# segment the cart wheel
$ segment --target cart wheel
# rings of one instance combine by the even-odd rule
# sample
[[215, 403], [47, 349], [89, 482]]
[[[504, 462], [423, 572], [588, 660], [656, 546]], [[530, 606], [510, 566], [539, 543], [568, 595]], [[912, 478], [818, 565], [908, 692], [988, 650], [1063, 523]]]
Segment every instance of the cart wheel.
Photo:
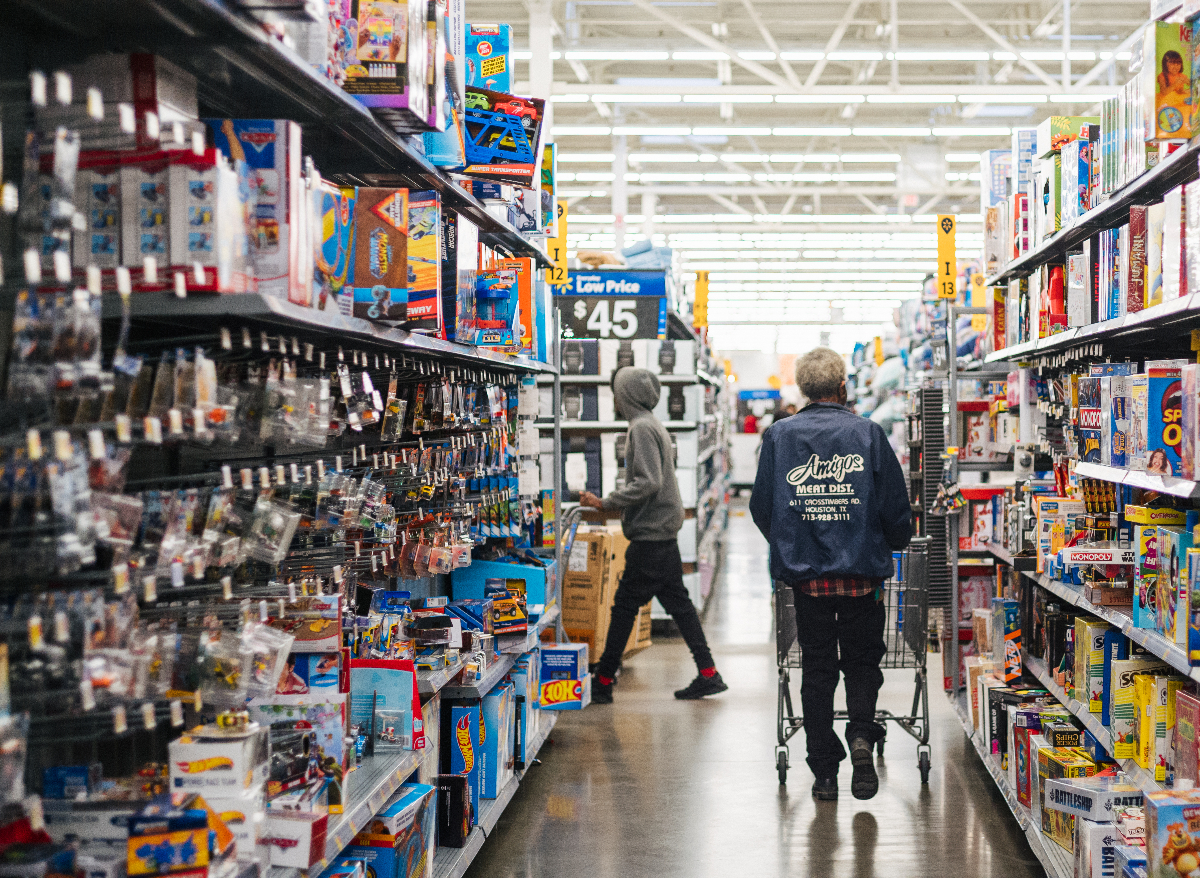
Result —
[[929, 753], [922, 752], [919, 756], [918, 766], [921, 776], [922, 785], [928, 784], [931, 762]]
[[881, 739], [877, 742], [876, 747], [877, 753], [880, 758], [884, 757], [884, 751], [886, 739]]
[[788, 770], [788, 756], [787, 752], [782, 750], [777, 753], [777, 759], [776, 763], [779, 781], [780, 785], [786, 785], [787, 774]]

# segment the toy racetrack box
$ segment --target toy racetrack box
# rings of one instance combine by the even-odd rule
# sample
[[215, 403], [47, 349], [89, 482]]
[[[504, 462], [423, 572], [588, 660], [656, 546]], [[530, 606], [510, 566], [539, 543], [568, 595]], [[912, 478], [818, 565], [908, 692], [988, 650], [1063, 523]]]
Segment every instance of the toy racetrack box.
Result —
[[466, 35], [466, 86], [507, 92], [512, 86], [510, 54], [512, 45], [511, 26], [507, 24], [469, 24]]
[[466, 91], [466, 148], [467, 166], [464, 170], [465, 174], [533, 188], [541, 167], [541, 137], [544, 114], [544, 100], [536, 98], [521, 97], [497, 91], [468, 87]]
[[586, 644], [543, 644], [540, 651], [540, 708], [547, 710], [581, 710], [590, 703], [590, 676], [588, 672], [588, 653]]
[[341, 291], [340, 306], [343, 314], [375, 321], [405, 321], [408, 313], [409, 265], [408, 258], [409, 202], [407, 189], [359, 187], [356, 192], [351, 283]]
[[343, 853], [346, 857], [359, 858], [366, 862], [367, 875], [383, 877], [422, 877], [431, 875], [436, 833], [436, 788], [423, 784], [406, 784], [392, 797]]

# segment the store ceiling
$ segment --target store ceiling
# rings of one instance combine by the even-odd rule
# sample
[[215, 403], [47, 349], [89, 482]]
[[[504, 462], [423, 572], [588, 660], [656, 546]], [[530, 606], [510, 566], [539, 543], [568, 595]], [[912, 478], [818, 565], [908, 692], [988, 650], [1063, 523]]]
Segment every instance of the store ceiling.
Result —
[[[1085, 114], [1129, 79], [1128, 54], [1150, 13], [1146, 0], [1085, 0], [1014, 3], [989, 0], [537, 0], [470, 3], [470, 19], [508, 21], [513, 25], [519, 90], [528, 78], [529, 15], [553, 15], [553, 115], [562, 190], [571, 203], [573, 245], [613, 247], [615, 219], [625, 214], [625, 244], [651, 234], [685, 252], [685, 268], [726, 268], [736, 258], [741, 275], [757, 272], [761, 299], [746, 301], [750, 277], [714, 279], [714, 321], [755, 321], [758, 313], [779, 315], [765, 294], [788, 294], [789, 301], [821, 304], [830, 321], [889, 319], [893, 300], [911, 298], [933, 257], [933, 214], [960, 213], [960, 259], [980, 251], [978, 156], [982, 150], [1008, 147], [1011, 127], [1033, 125], [1050, 114]], [[835, 262], [856, 281], [829, 279], [848, 298], [865, 302], [850, 314], [825, 291], [788, 285], [808, 262], [814, 275], [830, 273]], [[880, 263], [883, 249], [900, 256], [864, 280], [865, 262]], [[867, 236], [868, 242], [843, 242], [850, 231]], [[750, 254], [758, 259], [754, 270], [742, 265]]]

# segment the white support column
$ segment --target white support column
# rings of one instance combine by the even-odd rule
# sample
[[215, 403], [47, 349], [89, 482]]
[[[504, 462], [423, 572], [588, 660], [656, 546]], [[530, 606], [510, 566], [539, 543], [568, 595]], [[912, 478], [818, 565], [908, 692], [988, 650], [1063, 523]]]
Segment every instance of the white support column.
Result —
[[529, 25], [531, 58], [529, 68], [530, 96], [546, 100], [544, 126], [553, 138], [553, 124], [552, 105], [550, 100], [553, 75], [553, 63], [551, 57], [553, 41], [553, 0], [529, 0]]
[[1069, 92], [1072, 84], [1072, 72], [1070, 56], [1071, 48], [1071, 0], [1062, 0], [1063, 9], [1062, 30], [1062, 50], [1063, 54], [1062, 69], [1062, 83], [1064, 90]]
[[625, 224], [628, 211], [628, 185], [625, 178], [628, 166], [626, 134], [613, 135], [613, 152], [614, 156], [612, 167], [614, 177], [612, 189], [612, 209], [614, 216], [614, 249], [618, 254], [625, 245]]
[[643, 192], [641, 199], [641, 209], [643, 217], [642, 232], [645, 238], [652, 240], [654, 234], [655, 220], [655, 216], [657, 209], [657, 194], [652, 192]]

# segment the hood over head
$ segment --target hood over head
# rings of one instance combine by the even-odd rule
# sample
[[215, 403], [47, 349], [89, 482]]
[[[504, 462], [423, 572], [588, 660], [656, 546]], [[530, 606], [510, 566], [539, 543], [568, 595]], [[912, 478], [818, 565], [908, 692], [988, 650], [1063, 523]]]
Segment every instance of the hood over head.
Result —
[[659, 404], [661, 387], [657, 376], [645, 368], [633, 367], [625, 367], [617, 371], [613, 379], [614, 402], [622, 415], [628, 420], [641, 413], [653, 410]]

